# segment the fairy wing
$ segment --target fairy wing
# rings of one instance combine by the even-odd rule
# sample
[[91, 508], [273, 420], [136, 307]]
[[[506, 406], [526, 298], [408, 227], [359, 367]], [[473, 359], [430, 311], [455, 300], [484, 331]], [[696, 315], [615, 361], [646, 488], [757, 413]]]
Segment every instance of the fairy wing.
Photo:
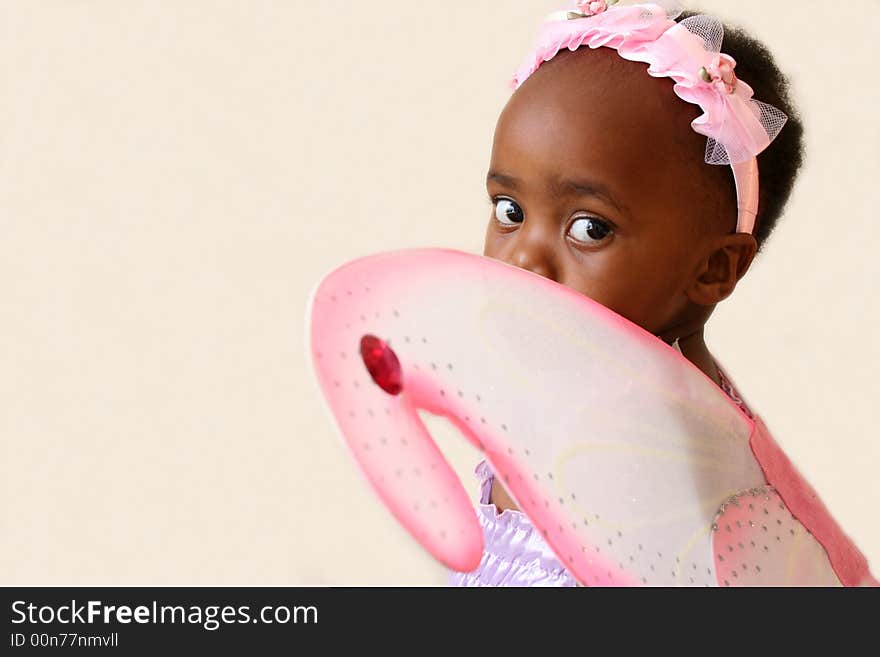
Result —
[[[483, 451], [493, 470], [566, 567], [584, 585], [716, 585], [724, 581], [726, 562], [713, 527], [731, 496], [766, 485], [764, 476], [748, 445], [754, 424], [714, 383], [675, 350], [641, 328], [577, 292], [535, 274], [492, 259], [446, 249], [416, 249], [370, 256], [347, 264], [326, 276], [313, 292], [308, 317], [308, 351], [333, 420], [370, 485], [410, 534], [447, 567], [468, 572], [480, 563], [483, 537], [468, 495], [417, 414], [419, 409], [447, 417], [475, 447]], [[797, 583], [817, 583], [829, 580], [828, 567], [811, 580]], [[762, 571], [776, 573], [766, 560]], [[747, 583], [738, 571], [736, 583]]]
[[713, 549], [717, 577], [720, 585], [778, 586], [787, 585], [835, 586], [842, 585], [831, 566], [827, 552], [789, 509], [773, 486], [763, 486], [738, 493], [730, 498], [719, 510], [714, 526]]

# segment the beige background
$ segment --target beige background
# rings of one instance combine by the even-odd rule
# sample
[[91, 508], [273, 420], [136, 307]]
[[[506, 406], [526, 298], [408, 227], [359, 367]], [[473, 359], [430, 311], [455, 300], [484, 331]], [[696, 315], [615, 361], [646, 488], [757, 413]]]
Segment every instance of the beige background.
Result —
[[[506, 85], [547, 11], [568, 6], [567, 0], [417, 2], [20, 0], [0, 5], [0, 583], [287, 584], [440, 584], [445, 572], [409, 539], [366, 489], [326, 417], [304, 357], [304, 314], [308, 292], [325, 272], [351, 258], [392, 248], [444, 246], [479, 252], [488, 211], [484, 183], [495, 120], [509, 94]], [[700, 8], [752, 27], [791, 74], [808, 129], [809, 161], [786, 218], [749, 277], [706, 332], [712, 348], [836, 516], [880, 572], [877, 394], [878, 340], [876, 180], [880, 174], [876, 70], [880, 2], [849, 0], [840, 16], [827, 2], [703, 1]], [[429, 418], [470, 490], [477, 456], [442, 423]]]

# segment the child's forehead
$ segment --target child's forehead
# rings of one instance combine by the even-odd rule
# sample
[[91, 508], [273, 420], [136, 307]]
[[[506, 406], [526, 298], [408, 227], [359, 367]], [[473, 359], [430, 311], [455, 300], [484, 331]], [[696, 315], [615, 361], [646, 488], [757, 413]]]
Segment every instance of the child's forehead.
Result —
[[654, 78], [649, 75], [644, 64], [623, 60], [610, 48], [593, 50], [582, 48], [575, 52], [564, 50], [552, 60], [543, 64], [512, 96], [499, 121], [498, 136], [504, 140], [540, 132], [544, 138], [556, 138], [572, 146], [595, 147], [604, 143], [610, 144], [623, 155], [628, 148], [635, 148], [640, 152], [666, 149], [665, 155], [702, 162], [705, 139], [693, 131], [690, 124], [699, 114], [697, 108], [682, 101], [674, 94], [672, 81], [666, 78]]
[[696, 205], [703, 206], [716, 192], [708, 186], [720, 188], [718, 173], [704, 163], [705, 138], [692, 130], [691, 123], [699, 114], [698, 109], [675, 96], [671, 79], [650, 77], [646, 65], [621, 59], [614, 50], [581, 48], [577, 52], [562, 51], [552, 60], [543, 64], [513, 95], [499, 118], [493, 147], [491, 168], [525, 179], [535, 185], [565, 178], [587, 178], [612, 188], [627, 205], [664, 207], [671, 212], [679, 212], [684, 199], [690, 199], [688, 213], [702, 213]]

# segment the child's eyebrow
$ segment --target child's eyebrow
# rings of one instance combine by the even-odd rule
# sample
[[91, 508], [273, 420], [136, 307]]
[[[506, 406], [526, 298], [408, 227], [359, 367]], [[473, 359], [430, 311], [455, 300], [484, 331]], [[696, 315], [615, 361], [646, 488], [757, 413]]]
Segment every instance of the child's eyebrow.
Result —
[[516, 190], [519, 188], [519, 183], [517, 179], [511, 176], [492, 170], [490, 170], [487, 176], [486, 183], [487, 185], [493, 181], [510, 188]]
[[[628, 213], [628, 208], [622, 203], [618, 201], [607, 186], [596, 181], [588, 180], [557, 180], [550, 182], [550, 186], [558, 196], [589, 196], [602, 199], [622, 212]], [[493, 181], [515, 190], [519, 190], [520, 182], [517, 178], [495, 170], [490, 170], [486, 181], [487, 185]]]

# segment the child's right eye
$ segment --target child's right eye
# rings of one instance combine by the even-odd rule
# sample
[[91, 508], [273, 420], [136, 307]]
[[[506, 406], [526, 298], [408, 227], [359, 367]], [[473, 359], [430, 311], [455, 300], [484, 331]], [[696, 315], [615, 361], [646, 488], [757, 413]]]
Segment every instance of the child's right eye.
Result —
[[495, 216], [498, 222], [506, 226], [511, 226], [523, 223], [524, 219], [524, 213], [518, 204], [510, 199], [502, 198], [494, 199], [495, 207]]

